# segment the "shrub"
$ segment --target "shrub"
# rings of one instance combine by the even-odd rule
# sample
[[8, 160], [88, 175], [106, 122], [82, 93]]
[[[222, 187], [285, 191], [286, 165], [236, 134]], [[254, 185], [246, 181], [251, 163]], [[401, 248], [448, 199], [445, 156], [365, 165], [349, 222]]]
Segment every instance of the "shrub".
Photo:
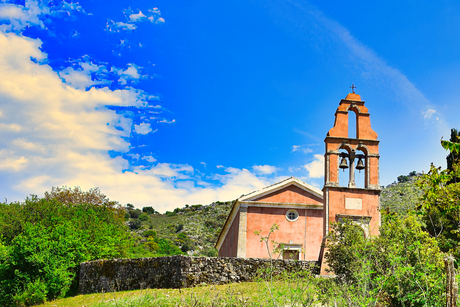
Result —
[[142, 214], [142, 211], [138, 209], [134, 209], [136, 210], [130, 210], [129, 213], [131, 218], [136, 219]]
[[129, 226], [131, 230], [136, 230], [141, 228], [141, 221], [139, 219], [135, 219], [135, 220], [129, 222]]
[[155, 212], [154, 208], [150, 206], [151, 207], [144, 207], [142, 208], [142, 212], [149, 214], [154, 214]]
[[157, 236], [157, 232], [153, 230], [147, 230], [145, 231], [141, 234], [145, 237], [151, 237], [155, 238]]
[[178, 214], [175, 212], [166, 211], [165, 214], [165, 215], [169, 217], [171, 216], [175, 216]]
[[360, 230], [350, 221], [334, 224], [327, 240], [327, 246], [328, 250], [325, 256], [329, 266], [337, 275], [337, 282], [347, 289], [343, 293], [347, 298], [354, 297], [369, 305], [385, 300], [389, 302], [391, 306], [442, 306], [445, 275], [441, 252], [434, 238], [422, 230], [422, 225], [412, 213], [403, 217], [392, 214], [383, 214], [383, 225], [380, 229], [380, 236], [364, 239]]
[[15, 295], [13, 298], [14, 304], [17, 306], [29, 306], [41, 304], [45, 303], [47, 294], [47, 288], [44, 282], [42, 282], [39, 277], [35, 282], [29, 282], [26, 286], [24, 291], [20, 294]]
[[145, 221], [149, 220], [149, 219], [148, 215], [144, 214], [141, 214], [138, 218], [140, 219], [138, 220]]

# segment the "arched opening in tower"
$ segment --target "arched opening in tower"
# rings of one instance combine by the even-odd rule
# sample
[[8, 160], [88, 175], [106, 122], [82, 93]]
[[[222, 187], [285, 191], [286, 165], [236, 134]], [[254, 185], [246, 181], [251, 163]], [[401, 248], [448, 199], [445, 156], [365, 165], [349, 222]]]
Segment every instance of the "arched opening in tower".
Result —
[[366, 186], [366, 181], [365, 183], [366, 177], [366, 168], [367, 170], [366, 163], [366, 157], [364, 152], [360, 150], [356, 150], [355, 167], [355, 179], [356, 187], [359, 188], [365, 188]]
[[[349, 158], [348, 151], [344, 149], [340, 149], [339, 151], [340, 153], [338, 157], [339, 159], [338, 163], [339, 167], [338, 172], [339, 181], [339, 185], [342, 187], [348, 187], [350, 176], [350, 162]], [[342, 153], [348, 155], [348, 157], [342, 157]], [[345, 165], [347, 166], [345, 169]]]
[[357, 115], [354, 110], [349, 110], [348, 113], [348, 138], [357, 138]]

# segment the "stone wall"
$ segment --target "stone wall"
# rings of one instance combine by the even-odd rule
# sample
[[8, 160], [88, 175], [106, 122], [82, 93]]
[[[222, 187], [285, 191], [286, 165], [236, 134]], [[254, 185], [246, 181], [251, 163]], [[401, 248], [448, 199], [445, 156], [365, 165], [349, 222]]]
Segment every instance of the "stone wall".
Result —
[[[233, 282], [248, 281], [254, 280], [260, 270], [270, 267], [270, 260], [253, 258], [220, 258], [177, 256], [169, 257], [103, 260], [81, 263], [80, 268], [80, 278], [79, 283], [80, 293], [85, 294], [99, 292], [107, 292], [151, 288], [177, 288], [190, 287], [202, 284], [224, 284]], [[282, 271], [295, 271], [316, 270], [317, 263], [313, 261], [273, 260], [273, 266], [276, 274]]]

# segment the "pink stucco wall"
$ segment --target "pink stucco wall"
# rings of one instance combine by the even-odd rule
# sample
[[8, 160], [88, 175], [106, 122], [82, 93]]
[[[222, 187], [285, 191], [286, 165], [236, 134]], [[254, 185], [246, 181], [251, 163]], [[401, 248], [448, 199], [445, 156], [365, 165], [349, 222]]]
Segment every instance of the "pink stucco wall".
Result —
[[[373, 191], [358, 189], [334, 188], [329, 188], [329, 223], [337, 222], [338, 218], [337, 215], [341, 214], [355, 216], [367, 216], [371, 217], [369, 225], [369, 230], [371, 235], [378, 236], [379, 234], [379, 225], [380, 217], [378, 209], [379, 201], [379, 191]], [[362, 199], [362, 210], [350, 209], [345, 209], [345, 198], [355, 198]]]
[[[267, 236], [271, 226], [276, 223], [279, 227], [279, 231], [275, 231], [270, 237], [270, 240], [274, 240], [280, 243], [288, 243], [291, 241], [296, 244], [301, 244], [305, 252], [301, 253], [300, 260], [318, 260], [319, 251], [322, 238], [322, 227], [323, 221], [322, 214], [322, 210], [309, 209], [295, 209], [299, 213], [299, 217], [295, 222], [291, 222], [286, 219], [285, 215], [289, 208], [276, 208], [254, 207], [249, 206], [247, 216], [247, 234], [246, 257], [251, 258], [269, 258], [265, 243], [260, 242], [260, 237], [254, 234], [255, 231], [261, 231], [261, 236]], [[272, 250], [272, 244], [270, 243], [270, 250]], [[307, 214], [307, 218], [305, 220], [305, 214]]]
[[274, 202], [292, 203], [303, 204], [321, 204], [323, 203], [322, 199], [294, 185], [290, 185], [282, 189], [255, 199], [253, 201]]
[[218, 252], [219, 257], [236, 257], [237, 255], [238, 238], [239, 222], [239, 216], [240, 218], [239, 212], [238, 212], [221, 246], [221, 247]]

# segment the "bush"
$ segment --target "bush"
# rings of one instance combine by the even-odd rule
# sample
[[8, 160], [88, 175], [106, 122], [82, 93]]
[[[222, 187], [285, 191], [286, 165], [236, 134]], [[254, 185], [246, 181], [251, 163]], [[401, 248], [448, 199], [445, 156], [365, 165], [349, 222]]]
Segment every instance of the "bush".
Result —
[[141, 234], [145, 237], [151, 237], [155, 238], [157, 236], [157, 232], [153, 230], [147, 230], [145, 231]]
[[129, 222], [129, 226], [131, 230], [136, 230], [141, 228], [141, 221], [139, 219], [135, 219], [135, 220]]
[[26, 289], [20, 294], [15, 295], [13, 298], [14, 304], [17, 306], [29, 306], [41, 304], [45, 303], [47, 294], [47, 288], [45, 284], [39, 278], [34, 282], [30, 282], [26, 285]]
[[383, 225], [380, 229], [380, 236], [364, 239], [361, 231], [350, 221], [335, 224], [327, 239], [327, 246], [328, 250], [325, 256], [328, 264], [337, 276], [337, 282], [348, 291], [343, 292], [348, 298], [353, 297], [368, 305], [388, 300], [390, 306], [439, 306], [443, 304], [443, 298], [445, 275], [441, 252], [435, 239], [430, 237], [428, 233], [424, 232], [421, 224], [413, 213], [403, 217], [392, 214], [383, 214]]
[[149, 220], [149, 219], [148, 215], [144, 214], [141, 214], [138, 218], [140, 219], [138, 220], [145, 221]]
[[154, 214], [155, 212], [154, 208], [150, 206], [151, 207], [144, 207], [142, 208], [142, 212], [149, 214]]
[[136, 219], [142, 214], [142, 211], [138, 209], [134, 209], [136, 210], [130, 210], [129, 213], [131, 218]]

